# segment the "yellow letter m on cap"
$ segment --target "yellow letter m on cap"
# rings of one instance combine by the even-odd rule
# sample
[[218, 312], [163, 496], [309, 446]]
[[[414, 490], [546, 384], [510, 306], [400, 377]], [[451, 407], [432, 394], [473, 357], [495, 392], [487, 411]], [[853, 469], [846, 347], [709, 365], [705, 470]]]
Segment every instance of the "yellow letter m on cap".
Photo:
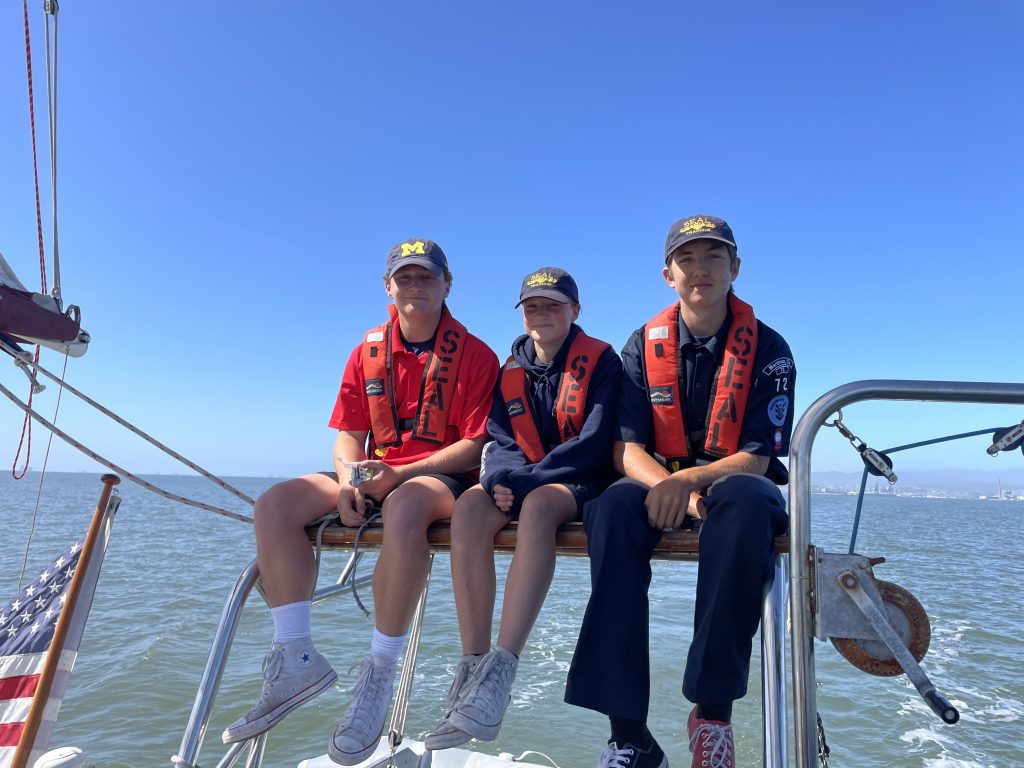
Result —
[[402, 257], [409, 256], [414, 254], [425, 255], [425, 247], [423, 241], [416, 241], [412, 243], [402, 243]]

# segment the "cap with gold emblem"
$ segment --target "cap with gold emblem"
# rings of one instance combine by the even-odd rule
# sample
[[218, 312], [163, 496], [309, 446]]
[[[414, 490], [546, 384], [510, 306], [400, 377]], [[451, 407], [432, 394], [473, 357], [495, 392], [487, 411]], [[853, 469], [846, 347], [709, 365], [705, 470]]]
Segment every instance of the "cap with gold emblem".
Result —
[[564, 304], [569, 303], [579, 303], [577, 285], [569, 273], [562, 269], [555, 267], [542, 267], [528, 274], [523, 280], [520, 293], [520, 301], [514, 306], [519, 307], [526, 299], [537, 297], [549, 298]]
[[437, 276], [441, 278], [448, 269], [447, 261], [444, 253], [438, 245], [431, 240], [423, 238], [411, 238], [395, 245], [388, 251], [386, 265], [385, 275], [389, 277], [404, 266], [416, 265], [429, 269]]
[[683, 244], [696, 239], [708, 239], [717, 240], [736, 247], [735, 239], [731, 229], [727, 222], [720, 218], [708, 215], [694, 215], [675, 222], [670, 229], [665, 243], [665, 258], [667, 264], [672, 253]]

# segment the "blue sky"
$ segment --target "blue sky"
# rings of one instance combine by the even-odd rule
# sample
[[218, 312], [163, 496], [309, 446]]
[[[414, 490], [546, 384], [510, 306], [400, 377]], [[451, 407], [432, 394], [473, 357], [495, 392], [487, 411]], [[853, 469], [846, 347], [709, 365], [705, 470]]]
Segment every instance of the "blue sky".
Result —
[[[81, 306], [93, 348], [68, 366], [68, 380], [201, 464], [224, 474], [285, 476], [328, 467], [334, 433], [326, 427], [344, 361], [363, 331], [384, 317], [383, 266], [387, 246], [408, 236], [431, 236], [446, 249], [455, 277], [452, 312], [503, 356], [522, 326], [515, 305], [521, 276], [542, 264], [567, 267], [580, 283], [584, 328], [616, 345], [674, 297], [660, 277], [664, 236], [672, 220], [698, 211], [725, 216], [734, 227], [743, 263], [735, 291], [790, 341], [799, 368], [797, 412], [834, 386], [864, 377], [1022, 381], [1020, 293], [1024, 280], [1024, 110], [1021, 106], [1024, 8], [1019, 2], [705, 3], [133, 3], [64, 1], [59, 20], [59, 214], [64, 297]], [[0, 21], [0, 249], [29, 286], [38, 283], [21, 3], [5, 3]], [[853, 431], [878, 448], [1022, 420], [1023, 409], [882, 404], [853, 406], [844, 416]], [[59, 424], [136, 472], [175, 471], [174, 464], [64, 398]], [[917, 467], [1020, 467], [1020, 454], [989, 458], [980, 441], [899, 459]], [[42, 13], [33, 1], [31, 12], [45, 230], [49, 221]], [[857, 470], [859, 460], [845, 441], [830, 430], [816, 439], [813, 468]], [[20, 413], [6, 402], [0, 405], [0, 461], [11, 464], [20, 430]], [[55, 444], [50, 468], [94, 470], [93, 462]], [[25, 397], [27, 381], [9, 366], [0, 381]], [[34, 430], [33, 467], [41, 467], [46, 432]], [[56, 386], [35, 401], [50, 417]]]

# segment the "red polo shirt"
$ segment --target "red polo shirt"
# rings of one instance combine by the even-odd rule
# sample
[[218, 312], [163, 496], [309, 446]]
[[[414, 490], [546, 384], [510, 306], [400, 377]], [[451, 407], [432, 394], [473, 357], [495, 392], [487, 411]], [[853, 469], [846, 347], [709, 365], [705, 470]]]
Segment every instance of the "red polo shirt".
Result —
[[[481, 340], [470, 334], [467, 338], [456, 377], [455, 388], [442, 445], [409, 438], [409, 431], [402, 434], [406, 438], [401, 445], [388, 448], [382, 460], [392, 465], [404, 465], [420, 460], [461, 439], [478, 437], [485, 434], [498, 370], [498, 362], [494, 353]], [[371, 427], [362, 362], [361, 344], [352, 351], [347, 362], [329, 426], [338, 430], [355, 431], [370, 431]], [[406, 350], [396, 326], [396, 332], [392, 334], [392, 371], [395, 397], [399, 420], [415, 418], [428, 354], [417, 355]], [[373, 458], [374, 443], [371, 432], [369, 457]]]

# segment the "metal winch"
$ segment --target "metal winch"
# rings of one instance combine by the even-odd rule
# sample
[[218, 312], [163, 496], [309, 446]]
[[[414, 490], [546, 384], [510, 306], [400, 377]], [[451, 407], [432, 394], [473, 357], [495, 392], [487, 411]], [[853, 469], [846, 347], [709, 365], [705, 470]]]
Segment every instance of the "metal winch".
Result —
[[929, 647], [931, 632], [928, 616], [918, 600], [907, 590], [891, 582], [876, 579], [872, 567], [884, 562], [884, 558], [870, 558], [857, 554], [836, 554], [814, 547], [812, 567], [815, 588], [814, 599], [815, 636], [821, 640], [829, 640], [844, 658], [860, 670], [876, 676], [893, 676], [905, 673], [934, 713], [948, 724], [956, 723], [960, 716], [956, 708], [937, 691], [920, 665]]

